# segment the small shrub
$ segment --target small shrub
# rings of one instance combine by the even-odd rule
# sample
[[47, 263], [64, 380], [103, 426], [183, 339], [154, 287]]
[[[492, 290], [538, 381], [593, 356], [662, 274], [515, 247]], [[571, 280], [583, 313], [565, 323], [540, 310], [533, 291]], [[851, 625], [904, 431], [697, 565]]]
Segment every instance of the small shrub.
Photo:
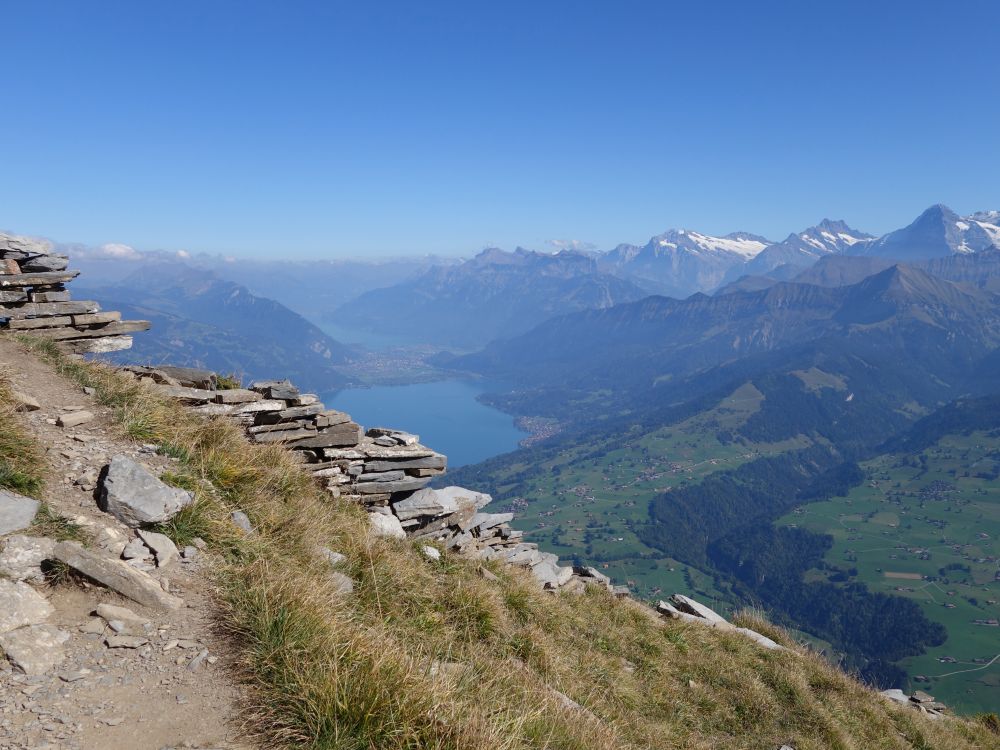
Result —
[[234, 373], [227, 375], [218, 375], [217, 377], [216, 386], [217, 390], [233, 390], [242, 388], [242, 379]]

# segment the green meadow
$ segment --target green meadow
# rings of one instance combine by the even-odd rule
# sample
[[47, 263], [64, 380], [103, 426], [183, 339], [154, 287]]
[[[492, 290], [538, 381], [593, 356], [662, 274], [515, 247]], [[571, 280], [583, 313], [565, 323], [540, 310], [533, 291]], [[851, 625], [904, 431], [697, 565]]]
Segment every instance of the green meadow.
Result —
[[[1000, 496], [1000, 438], [979, 431], [966, 436], [947, 436], [928, 449], [909, 455], [886, 454], [862, 465], [867, 477], [863, 485], [853, 489], [848, 495], [800, 507], [778, 522], [832, 535], [835, 541], [824, 562], [852, 574], [850, 580], [864, 581], [872, 590], [911, 598], [922, 607], [927, 617], [944, 625], [949, 633], [946, 643], [901, 663], [911, 677], [911, 689], [923, 689], [946, 703], [968, 710], [993, 711], [1000, 708], [1000, 582], [997, 578], [1000, 567]], [[830, 571], [810, 571], [810, 576], [824, 576]]]

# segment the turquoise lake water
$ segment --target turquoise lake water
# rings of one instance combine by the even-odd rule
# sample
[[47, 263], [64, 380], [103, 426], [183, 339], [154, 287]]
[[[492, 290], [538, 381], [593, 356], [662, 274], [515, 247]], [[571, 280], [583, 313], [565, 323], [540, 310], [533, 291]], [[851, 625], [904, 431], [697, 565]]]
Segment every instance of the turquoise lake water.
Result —
[[473, 463], [516, 449], [519, 441], [528, 434], [515, 427], [512, 417], [476, 401], [476, 396], [487, 390], [500, 390], [495, 385], [461, 380], [447, 380], [436, 382], [366, 388], [348, 389], [320, 396], [328, 406], [348, 413], [365, 428], [380, 426], [400, 429], [420, 435], [423, 444], [448, 456], [450, 466], [456, 467]]

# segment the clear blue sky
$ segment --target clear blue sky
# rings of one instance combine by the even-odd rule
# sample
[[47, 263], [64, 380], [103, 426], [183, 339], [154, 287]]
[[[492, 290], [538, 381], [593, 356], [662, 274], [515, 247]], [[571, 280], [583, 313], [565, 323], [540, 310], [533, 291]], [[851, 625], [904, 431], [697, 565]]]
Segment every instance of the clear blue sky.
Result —
[[1000, 206], [1000, 2], [901, 0], [854, 2], [632, 2], [544, 0], [525, 2], [187, 2], [19, 2], [0, 0], [2, 115], [0, 119], [0, 227], [69, 241], [125, 243], [140, 248], [309, 257], [418, 253], [469, 253], [487, 245], [545, 247], [548, 240], [573, 239], [606, 248], [678, 226], [719, 233], [741, 228], [777, 238], [829, 216], [876, 233], [905, 224], [930, 203], [945, 202], [960, 212]]

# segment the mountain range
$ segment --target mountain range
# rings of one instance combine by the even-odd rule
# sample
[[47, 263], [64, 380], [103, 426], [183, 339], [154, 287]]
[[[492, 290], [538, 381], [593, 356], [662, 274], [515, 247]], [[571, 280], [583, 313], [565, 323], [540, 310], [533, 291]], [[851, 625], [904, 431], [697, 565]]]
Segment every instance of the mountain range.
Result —
[[607, 252], [546, 254], [519, 249], [511, 253], [492, 248], [463, 263], [432, 267], [419, 275], [364, 294], [328, 315], [335, 322], [380, 333], [402, 334], [415, 340], [466, 349], [479, 347], [494, 339], [514, 337], [552, 316], [587, 309], [602, 309], [653, 294], [682, 299], [693, 294], [768, 288], [775, 280], [791, 281], [826, 259], [852, 257], [868, 259], [852, 264], [824, 266], [824, 273], [846, 272], [843, 282], [860, 280], [859, 272], [885, 269], [887, 261], [920, 262], [989, 250], [1000, 243], [1000, 212], [981, 212], [963, 218], [941, 204], [928, 208], [912, 224], [878, 238], [855, 229], [842, 220], [825, 219], [776, 243], [745, 231], [715, 236], [687, 229], [673, 229], [653, 237], [643, 245], [621, 244]]
[[[997, 258], [995, 252], [971, 256], [963, 275], [984, 281], [978, 286], [955, 283], [908, 264], [893, 265], [849, 286], [825, 286], [796, 282], [777, 282], [765, 289], [710, 296], [697, 294], [683, 300], [655, 295], [633, 303], [557, 317], [520, 336], [494, 342], [480, 352], [458, 357], [439, 356], [438, 364], [485, 375], [515, 384], [520, 390], [517, 398], [530, 402], [514, 408], [519, 413], [566, 418], [575, 413], [578, 401], [588, 402], [584, 415], [607, 414], [690, 398], [725, 379], [732, 371], [771, 366], [772, 354], [781, 350], [802, 358], [801, 368], [818, 367], [816, 360], [861, 347], [879, 362], [892, 354], [901, 362], [916, 358], [908, 377], [920, 371], [933, 383], [947, 383], [952, 390], [978, 372], [974, 353], [987, 351], [1000, 343], [1000, 301], [989, 288], [996, 281]], [[920, 362], [915, 353], [925, 346], [934, 347], [937, 359]], [[589, 396], [596, 391], [608, 394], [598, 405]]]
[[494, 339], [523, 333], [552, 316], [578, 310], [607, 308], [616, 304], [640, 299], [646, 295], [644, 290], [632, 282], [598, 270], [596, 259], [579, 252], [565, 251], [554, 254], [540, 253], [519, 248], [512, 253], [491, 247], [460, 265], [434, 267], [414, 278], [389, 287], [370, 291], [334, 311], [332, 318], [337, 324], [391, 333], [396, 336], [410, 337], [415, 342], [431, 342], [462, 348], [477, 348]]
[[680, 297], [687, 296], [691, 291], [716, 287], [724, 278], [729, 269], [747, 262], [765, 250], [771, 243], [763, 237], [743, 232], [730, 233], [722, 237], [715, 237], [684, 229], [671, 230], [651, 238], [644, 246], [620, 245], [609, 252], [598, 256], [598, 268], [636, 283], [651, 292]]
[[354, 350], [330, 337], [303, 317], [276, 301], [253, 294], [246, 287], [217, 277], [210, 272], [173, 263], [144, 265], [117, 283], [96, 288], [79, 285], [80, 291], [124, 312], [153, 322], [147, 335], [136, 337], [133, 349], [112, 355], [115, 360], [124, 363], [148, 364], [167, 363], [208, 368], [220, 372], [236, 374], [249, 380], [291, 376], [304, 387], [316, 390], [327, 390], [344, 385], [349, 380], [336, 369], [350, 360]]

